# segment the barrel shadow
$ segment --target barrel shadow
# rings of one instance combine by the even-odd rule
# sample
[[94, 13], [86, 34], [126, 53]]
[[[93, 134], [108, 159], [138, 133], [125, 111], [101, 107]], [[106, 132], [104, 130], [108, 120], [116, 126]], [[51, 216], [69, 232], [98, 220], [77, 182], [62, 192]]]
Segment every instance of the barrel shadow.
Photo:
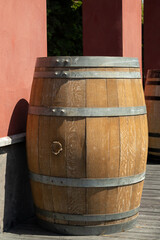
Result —
[[26, 131], [26, 126], [28, 110], [28, 106], [29, 106], [28, 102], [24, 99], [20, 99], [17, 103], [14, 109], [11, 117], [9, 126], [8, 131], [8, 136], [13, 135], [19, 133], [27, 132]]
[[[15, 144], [4, 147], [1, 150], [5, 156], [6, 165], [5, 176], [5, 187], [4, 212], [3, 227], [3, 231], [10, 231], [11, 228], [17, 224], [22, 222], [28, 218], [32, 217], [34, 214], [33, 202], [31, 192], [28, 175], [28, 170], [26, 156], [25, 142], [21, 142]], [[8, 132], [8, 136], [10, 136], [18, 133], [22, 133], [26, 131], [26, 125], [28, 109], [28, 102], [24, 99], [19, 100], [14, 109], [10, 122]]]

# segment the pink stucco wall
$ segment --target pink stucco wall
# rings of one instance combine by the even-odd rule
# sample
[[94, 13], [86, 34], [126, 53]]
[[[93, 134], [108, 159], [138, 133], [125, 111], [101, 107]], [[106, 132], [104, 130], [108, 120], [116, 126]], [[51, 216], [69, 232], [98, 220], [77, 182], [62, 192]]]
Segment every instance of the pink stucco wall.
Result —
[[122, 28], [123, 50], [123, 56], [126, 57], [137, 57], [139, 60], [141, 68], [142, 70], [142, 39], [141, 10], [141, 0], [123, 0], [122, 4], [123, 30]]
[[83, 0], [83, 51], [84, 55], [107, 56], [116, 56], [133, 57], [137, 57], [141, 63], [141, 0], [99, 0], [101, 1], [93, 0]]
[[25, 128], [27, 109], [35, 64], [36, 57], [48, 55], [47, 54], [46, 19], [46, 0], [1, 0], [0, 5], [0, 137], [14, 134], [24, 132]]
[[144, 74], [146, 79], [147, 70], [150, 69], [160, 69], [160, 30], [159, 32], [160, 26], [160, 0], [145, 0], [144, 5]]

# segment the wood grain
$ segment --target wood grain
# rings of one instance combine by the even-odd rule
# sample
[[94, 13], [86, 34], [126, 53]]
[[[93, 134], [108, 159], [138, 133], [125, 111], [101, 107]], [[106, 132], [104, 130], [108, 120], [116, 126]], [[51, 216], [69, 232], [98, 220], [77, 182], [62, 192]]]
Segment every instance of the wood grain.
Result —
[[[32, 132], [32, 128], [35, 126], [33, 133], [29, 133], [28, 138], [33, 138], [28, 146], [29, 165], [32, 170], [42, 175], [70, 178], [110, 178], [131, 176], [143, 172], [145, 169], [147, 154], [147, 125], [145, 116], [106, 117], [96, 118], [98, 117], [85, 118], [37, 116], [36, 119], [34, 115], [29, 117], [30, 124], [27, 131]], [[30, 104], [35, 106], [56, 107], [124, 107], [143, 106], [145, 105], [142, 87], [140, 79], [57, 79], [53, 78], [35, 79], [33, 85]], [[136, 207], [140, 204], [141, 195], [143, 186], [143, 182], [132, 185], [110, 188], [82, 188], [54, 186], [37, 183], [33, 187], [35, 203], [39, 207], [49, 211], [61, 213], [76, 214], [105, 214], [118, 213], [128, 211]], [[56, 220], [46, 218], [39, 216], [47, 221], [55, 222], [59, 224], [78, 225], [105, 225], [118, 223], [128, 221], [132, 218], [109, 222], [79, 222]], [[141, 71], [137, 68], [67, 68], [68, 71], [119, 71], [124, 72]], [[65, 70], [65, 68], [40, 68], [35, 71], [46, 71]], [[36, 157], [31, 154], [32, 142], [38, 145], [37, 149], [34, 153]], [[56, 154], [59, 145], [62, 149]], [[38, 159], [32, 164], [33, 157]]]
[[[28, 164], [29, 170], [35, 173], [39, 173], [40, 172], [39, 155], [39, 117], [40, 116], [28, 115], [27, 123], [26, 142], [27, 148], [27, 152]], [[43, 79], [39, 79], [38, 81], [33, 81], [31, 94], [30, 99], [30, 104], [34, 106], [39, 106], [41, 103], [41, 99], [43, 88]], [[43, 185], [38, 183], [34, 181], [31, 181], [31, 185], [32, 193], [35, 205], [40, 208], [44, 209], [43, 192]]]
[[[118, 177], [119, 175], [120, 146], [120, 138], [119, 121], [119, 117], [115, 118], [114, 117], [108, 119], [109, 123], [109, 146], [108, 144], [109, 157], [107, 160], [106, 164], [107, 170], [106, 177], [111, 178]], [[107, 106], [110, 107], [119, 107], [118, 94], [118, 88], [117, 81], [116, 79], [110, 80], [112, 79], [107, 79], [107, 95], [108, 97], [107, 102]], [[106, 209], [105, 213], [108, 214], [117, 213], [118, 211], [118, 200], [117, 196], [118, 192], [118, 188], [114, 187], [116, 188], [108, 188], [106, 191]], [[106, 226], [109, 223], [105, 223]]]
[[[86, 168], [85, 156], [86, 152], [85, 147], [86, 149], [85, 128], [85, 118], [67, 118], [66, 121], [65, 135], [65, 139], [66, 149], [65, 147], [66, 154], [65, 159], [66, 157], [66, 170], [68, 178], [86, 178], [86, 171], [85, 166]], [[70, 214], [85, 214], [85, 195], [86, 190], [82, 188], [74, 188], [68, 187], [67, 192], [68, 196], [68, 200], [67, 205], [69, 215]], [[85, 80], [75, 81], [68, 81], [68, 91], [67, 106], [74, 107], [85, 107]], [[73, 222], [69, 221], [68, 224], [71, 225], [81, 225], [81, 222]]]

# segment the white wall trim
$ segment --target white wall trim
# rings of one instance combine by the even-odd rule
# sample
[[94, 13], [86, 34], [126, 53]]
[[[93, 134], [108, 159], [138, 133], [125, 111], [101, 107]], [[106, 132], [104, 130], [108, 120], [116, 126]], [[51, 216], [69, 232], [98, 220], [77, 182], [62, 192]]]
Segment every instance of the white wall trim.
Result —
[[13, 135], [0, 138], [0, 147], [4, 147], [10, 145], [22, 142], [24, 142], [26, 138], [26, 133], [19, 133], [21, 134], [17, 134]]

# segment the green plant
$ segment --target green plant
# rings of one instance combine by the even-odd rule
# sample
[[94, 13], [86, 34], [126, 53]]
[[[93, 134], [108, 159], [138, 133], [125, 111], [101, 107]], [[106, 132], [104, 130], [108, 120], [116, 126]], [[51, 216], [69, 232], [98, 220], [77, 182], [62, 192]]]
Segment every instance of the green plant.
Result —
[[75, 10], [77, 10], [80, 6], [81, 8], [82, 2], [82, 0], [72, 0], [72, 4], [71, 8]]
[[47, 22], [48, 42], [48, 56], [58, 56], [63, 55], [65, 56], [70, 55], [68, 56], [75, 55], [81, 55], [83, 54], [82, 45], [82, 1], [77, 0], [48, 0], [47, 3], [47, 18], [48, 24]]

